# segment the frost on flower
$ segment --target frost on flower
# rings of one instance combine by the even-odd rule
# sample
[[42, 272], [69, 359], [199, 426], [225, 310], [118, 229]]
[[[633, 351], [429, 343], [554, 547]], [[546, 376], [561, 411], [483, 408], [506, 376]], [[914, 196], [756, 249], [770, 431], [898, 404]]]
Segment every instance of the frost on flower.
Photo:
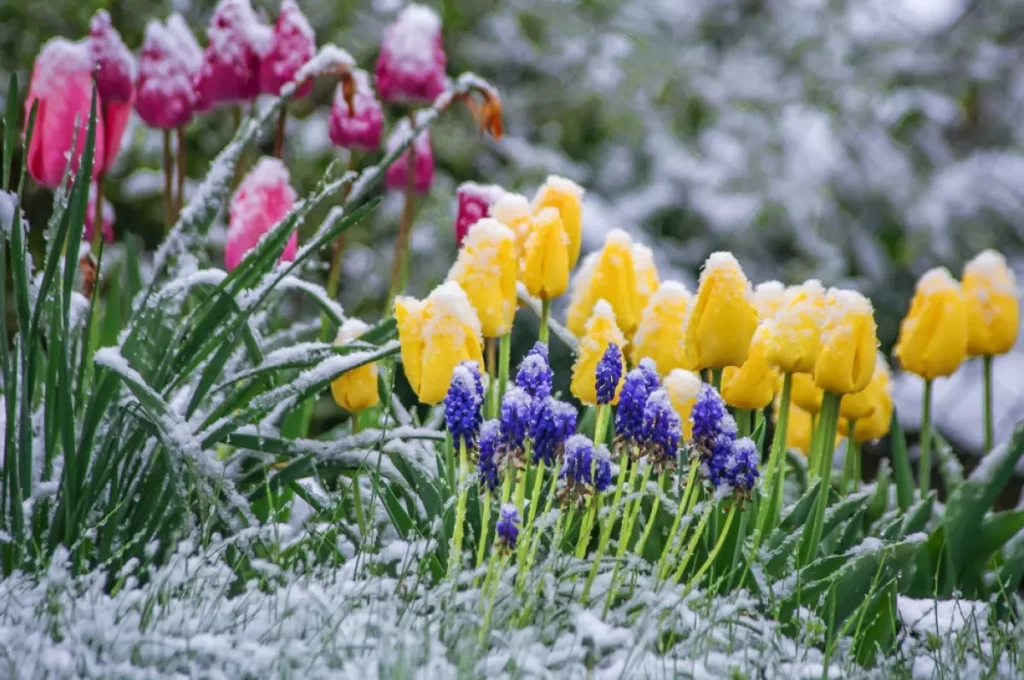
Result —
[[180, 15], [174, 14], [167, 19], [166, 26], [155, 19], [147, 22], [140, 59], [136, 110], [147, 125], [163, 129], [177, 128], [185, 125], [191, 120], [196, 97], [192, 82], [202, 65], [202, 50]]
[[450, 281], [437, 286], [428, 298], [437, 312], [425, 321], [423, 328], [423, 341], [429, 345], [440, 339], [446, 344], [460, 345], [466, 343], [466, 332], [472, 333], [478, 338], [481, 334], [481, 326], [477, 315], [464, 291], [458, 283]]
[[[315, 34], [306, 17], [294, 0], [282, 0], [278, 17], [274, 25], [268, 49], [262, 56], [260, 68], [260, 92], [277, 96], [281, 92], [282, 86], [291, 81], [302, 67], [313, 57], [316, 50]], [[310, 83], [299, 90], [297, 96], [303, 96], [310, 91], [312, 84]]]
[[1005, 257], [1001, 253], [988, 248], [977, 255], [964, 266], [964, 279], [975, 277], [986, 282], [988, 290], [992, 293], [1018, 298], [1020, 294], [1014, 273], [1007, 265]]
[[355, 70], [356, 62], [353, 56], [346, 50], [331, 43], [327, 43], [319, 48], [314, 56], [307, 61], [295, 72], [294, 79], [295, 83], [303, 83], [310, 79], [327, 75], [338, 75], [344, 72]]
[[110, 102], [129, 102], [132, 98], [136, 75], [136, 66], [134, 56], [124, 43], [118, 31], [113, 27], [110, 14], [105, 10], [99, 10], [91, 19], [88, 43], [94, 59], [98, 67], [96, 78], [97, 94], [102, 100]]
[[[290, 185], [290, 176], [286, 167], [279, 159], [266, 157], [261, 159], [240, 184], [230, 203], [228, 232], [225, 247], [225, 262], [229, 270], [234, 269], [261, 238], [282, 220], [290, 211], [297, 197], [296, 193]], [[286, 244], [281, 260], [293, 260], [297, 249], [297, 233], [293, 232]]]
[[433, 9], [417, 4], [410, 4], [400, 13], [395, 22], [385, 30], [376, 70], [377, 86], [382, 98], [387, 101], [432, 101], [445, 90], [447, 81], [445, 73], [447, 62], [442, 45], [441, 30], [441, 19]]
[[205, 111], [219, 103], [252, 101], [260, 92], [260, 61], [271, 45], [272, 28], [260, 20], [248, 0], [219, 0], [207, 31], [208, 43], [204, 52], [203, 63], [196, 78], [195, 85], [197, 95], [196, 110]]
[[773, 280], [760, 283], [754, 288], [753, 297], [753, 302], [759, 318], [763, 320], [769, 319], [781, 308], [786, 292], [786, 287], [779, 281]]
[[352, 342], [369, 330], [370, 326], [360, 319], [353, 317], [349, 317], [341, 325], [337, 338], [337, 343], [343, 345]]

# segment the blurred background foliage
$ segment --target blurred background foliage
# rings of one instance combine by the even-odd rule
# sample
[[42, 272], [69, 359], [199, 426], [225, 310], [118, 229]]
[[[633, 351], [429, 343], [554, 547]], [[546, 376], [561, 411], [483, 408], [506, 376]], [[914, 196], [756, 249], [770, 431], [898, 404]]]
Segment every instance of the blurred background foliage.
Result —
[[[587, 187], [585, 249], [597, 248], [609, 228], [623, 227], [654, 248], [663, 278], [676, 277], [692, 286], [701, 263], [715, 249], [733, 250], [754, 282], [775, 278], [791, 283], [811, 277], [859, 289], [875, 301], [883, 350], [890, 350], [917, 276], [939, 263], [958, 274], [964, 261], [984, 247], [998, 247], [1018, 267], [1022, 260], [1024, 197], [1024, 3], [1012, 0], [507, 0], [428, 1], [442, 16], [450, 74], [473, 70], [493, 82], [504, 95], [506, 137], [499, 142], [486, 141], [463, 111], [447, 116], [432, 133], [439, 174], [429, 197], [419, 202], [409, 292], [422, 295], [443, 278], [454, 256], [454, 189], [461, 180], [493, 182], [529, 193], [550, 173], [564, 174]], [[128, 46], [139, 50], [146, 21], [180, 11], [203, 42], [214, 0], [49, 0], [0, 3], [0, 83], [14, 70], [26, 79], [42, 42], [56, 35], [79, 38], [96, 9], [109, 9]], [[160, 136], [135, 121], [109, 183], [119, 237], [134, 247], [155, 248], [163, 231], [159, 178]], [[390, 195], [377, 215], [349, 235], [340, 300], [351, 314], [380, 313], [402, 198]], [[321, 43], [333, 42], [351, 51], [363, 67], [372, 72], [383, 28], [404, 4], [401, 0], [299, 0]], [[347, 160], [346, 152], [332, 148], [326, 133], [332, 85], [320, 82], [312, 96], [292, 106], [285, 156], [300, 194], [309, 190], [332, 159]], [[189, 177], [196, 180], [231, 133], [231, 113], [223, 109], [197, 118], [188, 130]], [[26, 210], [33, 225], [45, 224], [50, 196], [32, 188]], [[252, 0], [269, 17], [276, 15], [278, 0]], [[260, 152], [269, 153], [273, 142], [268, 134]], [[519, 323], [524, 342], [532, 328]]]

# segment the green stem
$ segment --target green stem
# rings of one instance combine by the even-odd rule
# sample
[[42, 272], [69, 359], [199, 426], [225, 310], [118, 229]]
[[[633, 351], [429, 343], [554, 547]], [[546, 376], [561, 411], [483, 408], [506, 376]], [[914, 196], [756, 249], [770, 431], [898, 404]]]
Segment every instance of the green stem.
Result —
[[501, 562], [492, 585], [487, 608], [482, 627], [480, 633], [478, 642], [481, 646], [486, 640], [488, 633], [501, 573], [504, 569], [507, 563], [508, 557], [506, 556], [501, 558]]
[[[610, 405], [605, 404], [597, 406], [597, 413], [593, 441], [595, 449], [604, 443], [609, 418], [611, 411]], [[592, 468], [596, 465], [596, 455], [592, 464]], [[594, 470], [592, 469], [592, 480]]]
[[739, 437], [749, 437], [752, 431], [751, 424], [751, 418], [752, 412], [748, 409], [737, 409], [735, 414], [738, 428], [737, 433]]
[[176, 165], [176, 185], [175, 222], [179, 218], [183, 206], [184, 198], [184, 187], [186, 175], [186, 151], [185, 128], [180, 126], [176, 131], [177, 148]]
[[846, 453], [844, 459], [843, 476], [841, 489], [844, 494], [848, 493], [855, 484], [857, 479], [857, 460], [860, 455], [860, 447], [855, 438], [855, 433], [856, 419], [848, 419], [847, 426], [847, 430], [848, 434], [847, 438]]
[[[165, 229], [168, 233], [174, 224], [175, 216], [174, 181], [174, 164], [172, 148], [172, 129], [164, 129], [162, 135], [163, 145], [164, 203]], [[96, 221], [95, 226], [99, 229], [100, 223]], [[97, 206], [102, 202], [97, 200]]]
[[469, 472], [468, 457], [465, 440], [460, 438], [459, 449], [459, 470], [458, 493], [452, 549], [449, 555], [448, 575], [453, 577], [461, 565], [462, 553], [462, 548], [468, 489], [465, 483]]
[[983, 357], [983, 398], [984, 420], [984, 452], [986, 453], [992, 450], [994, 437], [992, 372], [993, 368], [993, 358], [990, 354]]
[[494, 338], [485, 338], [485, 356], [486, 370], [489, 378], [485, 400], [485, 411], [488, 418], [497, 418], [500, 404], [497, 395], [497, 386], [496, 373], [497, 375], [496, 344]]
[[626, 478], [628, 473], [631, 486], [638, 463], [633, 466], [630, 472], [630, 457], [623, 452], [617, 478], [616, 488], [608, 516], [602, 528], [597, 551], [594, 557], [592, 566], [582, 594], [581, 602], [586, 603], [593, 582], [596, 576], [600, 562], [604, 554], [611, 536], [612, 529], [615, 524]]
[[589, 499], [589, 505], [586, 513], [583, 517], [575, 551], [575, 555], [577, 559], [581, 559], [585, 556], [587, 547], [589, 546], [590, 540], [598, 509], [601, 505], [603, 500], [603, 495], [599, 492], [595, 492]]
[[406, 185], [404, 191], [404, 204], [394, 251], [388, 297], [384, 311], [384, 317], [390, 317], [392, 313], [392, 304], [395, 299], [404, 289], [408, 267], [408, 246], [414, 218], [415, 208], [415, 145], [410, 145], [407, 152]]
[[511, 340], [511, 332], [499, 337], [498, 381], [497, 387], [498, 403], [500, 404], [503, 399], [508, 381], [510, 368]]
[[[536, 518], [537, 508], [543, 483], [545, 468], [541, 463], [534, 468], [534, 477], [528, 509], [522, 516], [524, 520], [522, 533], [517, 550], [517, 560], [518, 566], [517, 585], [523, 581], [528, 567], [528, 562], [534, 529], [533, 525]], [[553, 491], [548, 502], [553, 496]]]
[[481, 518], [481, 527], [476, 559], [475, 566], [478, 570], [482, 565], [486, 550], [487, 540], [489, 536], [489, 522], [491, 507], [491, 498], [490, 491], [485, 489], [482, 499]]
[[696, 461], [692, 461], [690, 467], [683, 492], [666, 542], [656, 568], [654, 574], [661, 578], [673, 546], [683, 516], [687, 509], [693, 490], [698, 468]]
[[635, 489], [640, 492], [638, 497], [630, 501], [627, 513], [625, 517], [622, 535], [620, 541], [617, 554], [621, 557], [628, 550], [634, 526], [641, 509], [643, 491], [645, 490], [651, 474], [652, 466], [648, 464], [644, 466], [644, 472], [639, 484], [639, 488], [634, 487], [631, 479], [630, 488], [631, 494]]
[[669, 581], [674, 585], [678, 583], [695, 551], [696, 546], [703, 534], [706, 526], [711, 516], [717, 512], [717, 507], [710, 505], [705, 510], [686, 548], [686, 551], [676, 570]]
[[728, 514], [718, 540], [709, 556], [701, 567], [689, 580], [683, 594], [683, 598], [697, 585], [704, 574], [712, 565], [720, 552], [728, 535], [730, 527], [737, 510], [738, 505], [734, 504]]
[[542, 299], [541, 304], [541, 311], [539, 335], [538, 337], [539, 341], [545, 344], [549, 344], [549, 329], [548, 324], [550, 315], [551, 303], [550, 299]]
[[361, 496], [361, 489], [359, 481], [360, 474], [357, 470], [353, 475], [351, 484], [351, 488], [353, 496], [353, 503], [357, 524], [360, 530], [360, 537], [361, 541], [365, 539], [366, 535], [366, 527], [364, 511]]
[[712, 385], [716, 391], [721, 392], [721, 385], [722, 381], [723, 369], [721, 368], [711, 368], [711, 379]]
[[823, 525], [831, 484], [832, 456], [840, 403], [842, 395], [825, 392], [818, 422], [817, 443], [818, 476], [820, 480], [812, 516], [805, 528], [804, 538], [798, 567], [807, 565], [817, 553], [822, 535]]
[[792, 375], [786, 372], [783, 378], [783, 383], [775, 431], [773, 437], [765, 486], [768, 491], [768, 500], [761, 505], [753, 546], [754, 554], [759, 547], [763, 536], [770, 532], [778, 523], [781, 510], [785, 477], [786, 442], [791, 399]]
[[746, 535], [751, 513], [749, 510], [745, 510], [741, 517], [737, 540], [734, 546], [730, 569], [730, 580], [729, 578], [730, 591], [735, 585], [742, 585], [743, 581], [748, 570], [744, 571], [739, 581], [736, 583], [736, 577], [738, 570], [739, 561], [743, 551], [743, 546]]
[[919, 489], [921, 497], [925, 496], [930, 486], [931, 476], [931, 416], [932, 380], [925, 380], [923, 399], [921, 434], [921, 448], [919, 464]]
[[[522, 573], [521, 580], [525, 578], [525, 574], [529, 572], [534, 563], [539, 546], [542, 537], [541, 532], [535, 530], [532, 526], [538, 515], [531, 515], [533, 518], [530, 523], [530, 532], [532, 539], [527, 560], [526, 565]], [[539, 516], [545, 516], [551, 511], [556, 494], [554, 489], [557, 482], [557, 475], [553, 475], [551, 485], [544, 509]], [[555, 534], [559, 533], [558, 532], [562, 516], [561, 512], [555, 526]]]
[[[659, 492], [654, 499], [652, 505], [651, 512], [643, 533], [635, 546], [634, 550], [637, 555], [642, 557], [645, 547], [655, 523], [661, 500], [661, 493]], [[662, 486], [659, 482], [659, 491]], [[641, 493], [644, 487], [642, 485]]]

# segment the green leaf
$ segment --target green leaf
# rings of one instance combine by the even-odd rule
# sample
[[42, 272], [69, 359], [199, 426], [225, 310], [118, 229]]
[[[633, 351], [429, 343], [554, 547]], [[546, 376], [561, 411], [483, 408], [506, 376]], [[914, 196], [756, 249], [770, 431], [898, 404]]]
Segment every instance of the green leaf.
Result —
[[980, 528], [980, 535], [975, 552], [971, 556], [971, 562], [979, 567], [984, 565], [994, 553], [1003, 549], [1004, 545], [1024, 529], [1024, 510], [1016, 510], [990, 514], [985, 517]]
[[0, 179], [0, 188], [10, 190], [10, 180], [13, 155], [17, 140], [18, 133], [19, 89], [17, 74], [12, 72], [9, 81], [5, 113], [3, 121], [4, 125], [2, 172], [2, 179]]
[[964, 480], [963, 466], [950, 445], [939, 433], [933, 430], [932, 435], [933, 449], [936, 455], [939, 471], [942, 477], [947, 498]]
[[907, 510], [913, 502], [915, 486], [910, 464], [905, 435], [899, 421], [897, 412], [894, 408], [892, 416], [890, 430], [890, 439], [897, 490], [897, 500], [899, 507], [903, 510]]
[[906, 515], [900, 527], [899, 535], [891, 537], [893, 539], [905, 537], [924, 530], [928, 522], [932, 515], [932, 510], [937, 494], [935, 490], [931, 490], [925, 498], [917, 502]]
[[891, 469], [887, 460], [883, 459], [880, 463], [876, 476], [875, 487], [875, 491], [867, 507], [867, 518], [868, 522], [873, 524], [885, 513], [888, 507]]

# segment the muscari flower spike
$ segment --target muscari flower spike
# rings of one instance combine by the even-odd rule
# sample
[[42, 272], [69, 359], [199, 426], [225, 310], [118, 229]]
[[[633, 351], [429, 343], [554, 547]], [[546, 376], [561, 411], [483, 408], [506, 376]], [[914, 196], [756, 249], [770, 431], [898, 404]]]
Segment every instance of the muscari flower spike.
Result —
[[561, 492], [563, 500], [582, 502], [586, 497], [594, 492], [603, 492], [611, 486], [612, 482], [610, 455], [604, 446], [595, 449], [593, 442], [584, 435], [574, 435], [566, 441], [562, 467], [558, 477], [566, 484]]
[[531, 420], [531, 413], [533, 406], [533, 401], [527, 392], [519, 387], [514, 387], [505, 394], [500, 407], [499, 425], [501, 444], [506, 453], [516, 454], [523, 451], [525, 447], [525, 440]]
[[682, 436], [681, 420], [672, 405], [667, 392], [663, 389], [657, 389], [650, 394], [646, 401], [643, 414], [642, 441], [657, 472], [674, 467]]
[[620, 394], [620, 398], [616, 413], [615, 426], [617, 437], [627, 445], [639, 443], [642, 439], [644, 418], [644, 412], [648, 398], [652, 392], [658, 389], [658, 377], [654, 366], [654, 362], [649, 359], [643, 359], [637, 368], [632, 369], [626, 376]]
[[529, 396], [536, 400], [545, 400], [551, 395], [553, 378], [553, 372], [549, 364], [547, 346], [543, 343], [538, 342], [527, 354], [520, 364], [516, 377], [516, 385], [526, 391]]
[[727, 411], [725, 403], [716, 389], [709, 384], [704, 384], [699, 392], [691, 412], [691, 419], [693, 424], [692, 437], [695, 444], [713, 442], [721, 433], [734, 439], [737, 429], [735, 421]]
[[622, 353], [620, 347], [615, 343], [610, 343], [598, 364], [595, 374], [595, 385], [598, 405], [606, 405], [611, 403], [615, 396], [616, 389], [622, 376]]
[[444, 413], [447, 427], [457, 448], [463, 441], [468, 449], [475, 448], [482, 421], [483, 390], [482, 379], [478, 365], [475, 361], [466, 361], [455, 367], [450, 386], [444, 400]]
[[506, 503], [501, 506], [499, 513], [499, 518], [496, 524], [497, 541], [500, 548], [510, 550], [515, 549], [519, 531], [519, 526], [520, 519], [518, 511], [515, 505], [510, 503]]
[[749, 498], [759, 474], [758, 470], [759, 456], [756, 445], [750, 437], [744, 437], [733, 442], [731, 454], [725, 464], [725, 473], [729, 484], [740, 497]]
[[561, 454], [567, 439], [575, 433], [577, 422], [577, 410], [569, 404], [550, 397], [541, 401], [536, 401], [530, 424], [529, 433], [533, 448], [533, 462], [553, 466], [555, 461]]
[[499, 423], [497, 419], [492, 419], [483, 423], [480, 429], [479, 446], [478, 473], [481, 487], [494, 492], [500, 484], [499, 457], [499, 442], [500, 438]]

